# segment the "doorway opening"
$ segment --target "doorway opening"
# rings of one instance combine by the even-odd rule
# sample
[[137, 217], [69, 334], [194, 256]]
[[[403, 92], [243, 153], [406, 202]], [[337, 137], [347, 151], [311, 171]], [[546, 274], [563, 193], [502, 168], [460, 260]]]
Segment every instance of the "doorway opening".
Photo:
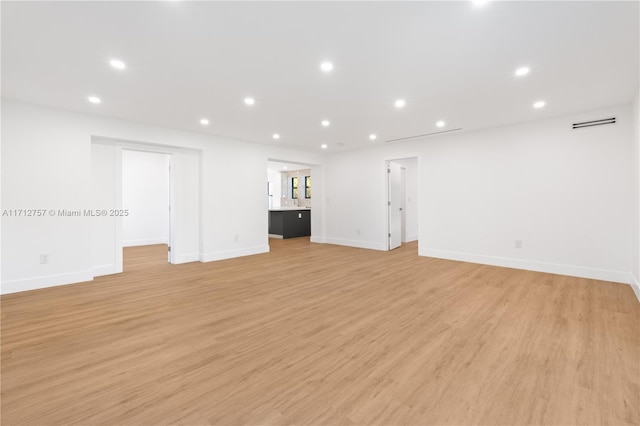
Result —
[[[125, 266], [130, 259], [126, 258], [128, 254], [135, 256], [134, 253], [145, 252], [148, 259], [151, 254], [163, 256], [171, 264], [171, 158], [171, 154], [123, 149], [122, 154], [122, 204], [123, 208], [122, 229], [122, 241], [125, 258]], [[132, 247], [147, 247], [147, 250], [126, 250]]]
[[312, 233], [312, 222], [317, 211], [312, 211], [313, 193], [312, 181], [314, 165], [280, 160], [269, 159], [267, 163], [267, 184], [268, 226], [269, 246], [278, 248], [291, 239], [310, 241]]
[[[91, 183], [93, 203], [106, 213], [92, 219], [92, 229], [91, 236], [93, 275], [98, 276], [114, 274], [123, 272], [123, 255], [125, 248], [151, 246], [159, 243], [163, 248], [159, 262], [175, 264], [190, 262], [199, 260], [201, 251], [200, 230], [201, 212], [200, 173], [201, 151], [194, 149], [92, 136], [91, 147]], [[144, 182], [141, 176], [153, 169], [157, 182]], [[156, 205], [155, 218], [144, 213], [151, 204]], [[147, 200], [145, 191], [155, 193], [154, 202]], [[128, 161], [133, 157], [146, 161]], [[136, 184], [129, 184], [137, 178]]]
[[405, 244], [411, 243], [417, 246], [414, 242], [418, 241], [418, 199], [419, 193], [418, 156], [387, 160], [385, 164], [387, 178], [386, 182], [387, 206], [387, 250], [393, 250]]

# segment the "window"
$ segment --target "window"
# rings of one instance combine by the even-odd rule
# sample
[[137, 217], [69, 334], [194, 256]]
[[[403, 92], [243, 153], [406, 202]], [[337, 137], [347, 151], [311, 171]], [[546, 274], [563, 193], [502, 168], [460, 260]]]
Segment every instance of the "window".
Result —
[[298, 177], [292, 177], [291, 180], [291, 187], [292, 189], [291, 194], [291, 198], [293, 199], [297, 199], [298, 197]]
[[305, 197], [306, 199], [310, 199], [311, 197], [311, 177], [309, 176], [305, 176]]

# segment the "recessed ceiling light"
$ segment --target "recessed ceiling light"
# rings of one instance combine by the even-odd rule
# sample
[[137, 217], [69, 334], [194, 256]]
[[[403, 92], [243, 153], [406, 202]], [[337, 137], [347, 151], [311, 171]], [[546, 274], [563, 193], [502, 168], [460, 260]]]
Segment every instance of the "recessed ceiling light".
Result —
[[542, 108], [546, 105], [545, 101], [540, 100], [540, 101], [535, 102], [533, 105], [534, 108], [538, 109]]
[[205, 126], [209, 124], [209, 120], [205, 118], [203, 118], [200, 120], [200, 124], [204, 125]]
[[396, 100], [394, 105], [395, 105], [396, 108], [401, 108], [405, 107], [406, 103], [406, 101], [402, 99], [398, 99], [400, 100]]
[[323, 120], [321, 123], [323, 127], [328, 127], [330, 124], [331, 123], [327, 120]]
[[88, 99], [88, 101], [94, 104], [99, 104], [101, 103], [101, 99], [99, 97], [95, 96], [90, 96], [86, 99]]
[[437, 122], [436, 125], [438, 127], [444, 127], [446, 123], [443, 121], [441, 120]]
[[369, 137], [370, 140], [375, 140], [377, 137], [377, 135], [375, 134], [370, 134]]
[[473, 5], [478, 7], [486, 5], [488, 2], [488, 0], [472, 0]]
[[518, 76], [523, 76], [527, 75], [530, 71], [530, 68], [525, 66], [519, 68], [515, 71], [515, 75]]
[[276, 133], [277, 134], [274, 134], [272, 135], [273, 139], [280, 139], [280, 135]]
[[320, 67], [323, 72], [327, 73], [332, 71], [334, 67], [333, 63], [329, 62], [323, 62], [320, 66]]
[[283, 166], [283, 169], [286, 170], [289, 168], [287, 166]]
[[126, 68], [126, 64], [122, 61], [117, 59], [113, 59], [110, 61], [110, 65], [114, 68], [121, 70], [123, 70]]
[[255, 99], [251, 97], [247, 97], [244, 99], [244, 103], [247, 105], [254, 105], [255, 103]]
[[325, 149], [329, 146], [326, 144], [322, 144], [321, 147], [323, 149]]

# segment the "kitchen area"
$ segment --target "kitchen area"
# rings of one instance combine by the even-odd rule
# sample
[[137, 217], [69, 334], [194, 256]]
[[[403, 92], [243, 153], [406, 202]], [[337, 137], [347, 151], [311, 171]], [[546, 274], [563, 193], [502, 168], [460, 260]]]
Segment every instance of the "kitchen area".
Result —
[[303, 165], [268, 161], [268, 190], [269, 238], [284, 239], [311, 236], [311, 167]]

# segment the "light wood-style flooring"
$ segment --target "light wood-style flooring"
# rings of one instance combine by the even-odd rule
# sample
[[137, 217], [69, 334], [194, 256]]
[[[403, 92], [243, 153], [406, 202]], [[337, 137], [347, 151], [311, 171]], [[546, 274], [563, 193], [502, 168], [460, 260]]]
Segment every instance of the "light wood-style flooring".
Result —
[[390, 253], [310, 243], [308, 239], [271, 240], [271, 253], [211, 263], [167, 264], [163, 245], [125, 249], [125, 273], [85, 283], [2, 296], [2, 312], [1, 425], [250, 425], [273, 424], [306, 425], [389, 425], [640, 424], [640, 305], [628, 285], [420, 257], [414, 242]]

